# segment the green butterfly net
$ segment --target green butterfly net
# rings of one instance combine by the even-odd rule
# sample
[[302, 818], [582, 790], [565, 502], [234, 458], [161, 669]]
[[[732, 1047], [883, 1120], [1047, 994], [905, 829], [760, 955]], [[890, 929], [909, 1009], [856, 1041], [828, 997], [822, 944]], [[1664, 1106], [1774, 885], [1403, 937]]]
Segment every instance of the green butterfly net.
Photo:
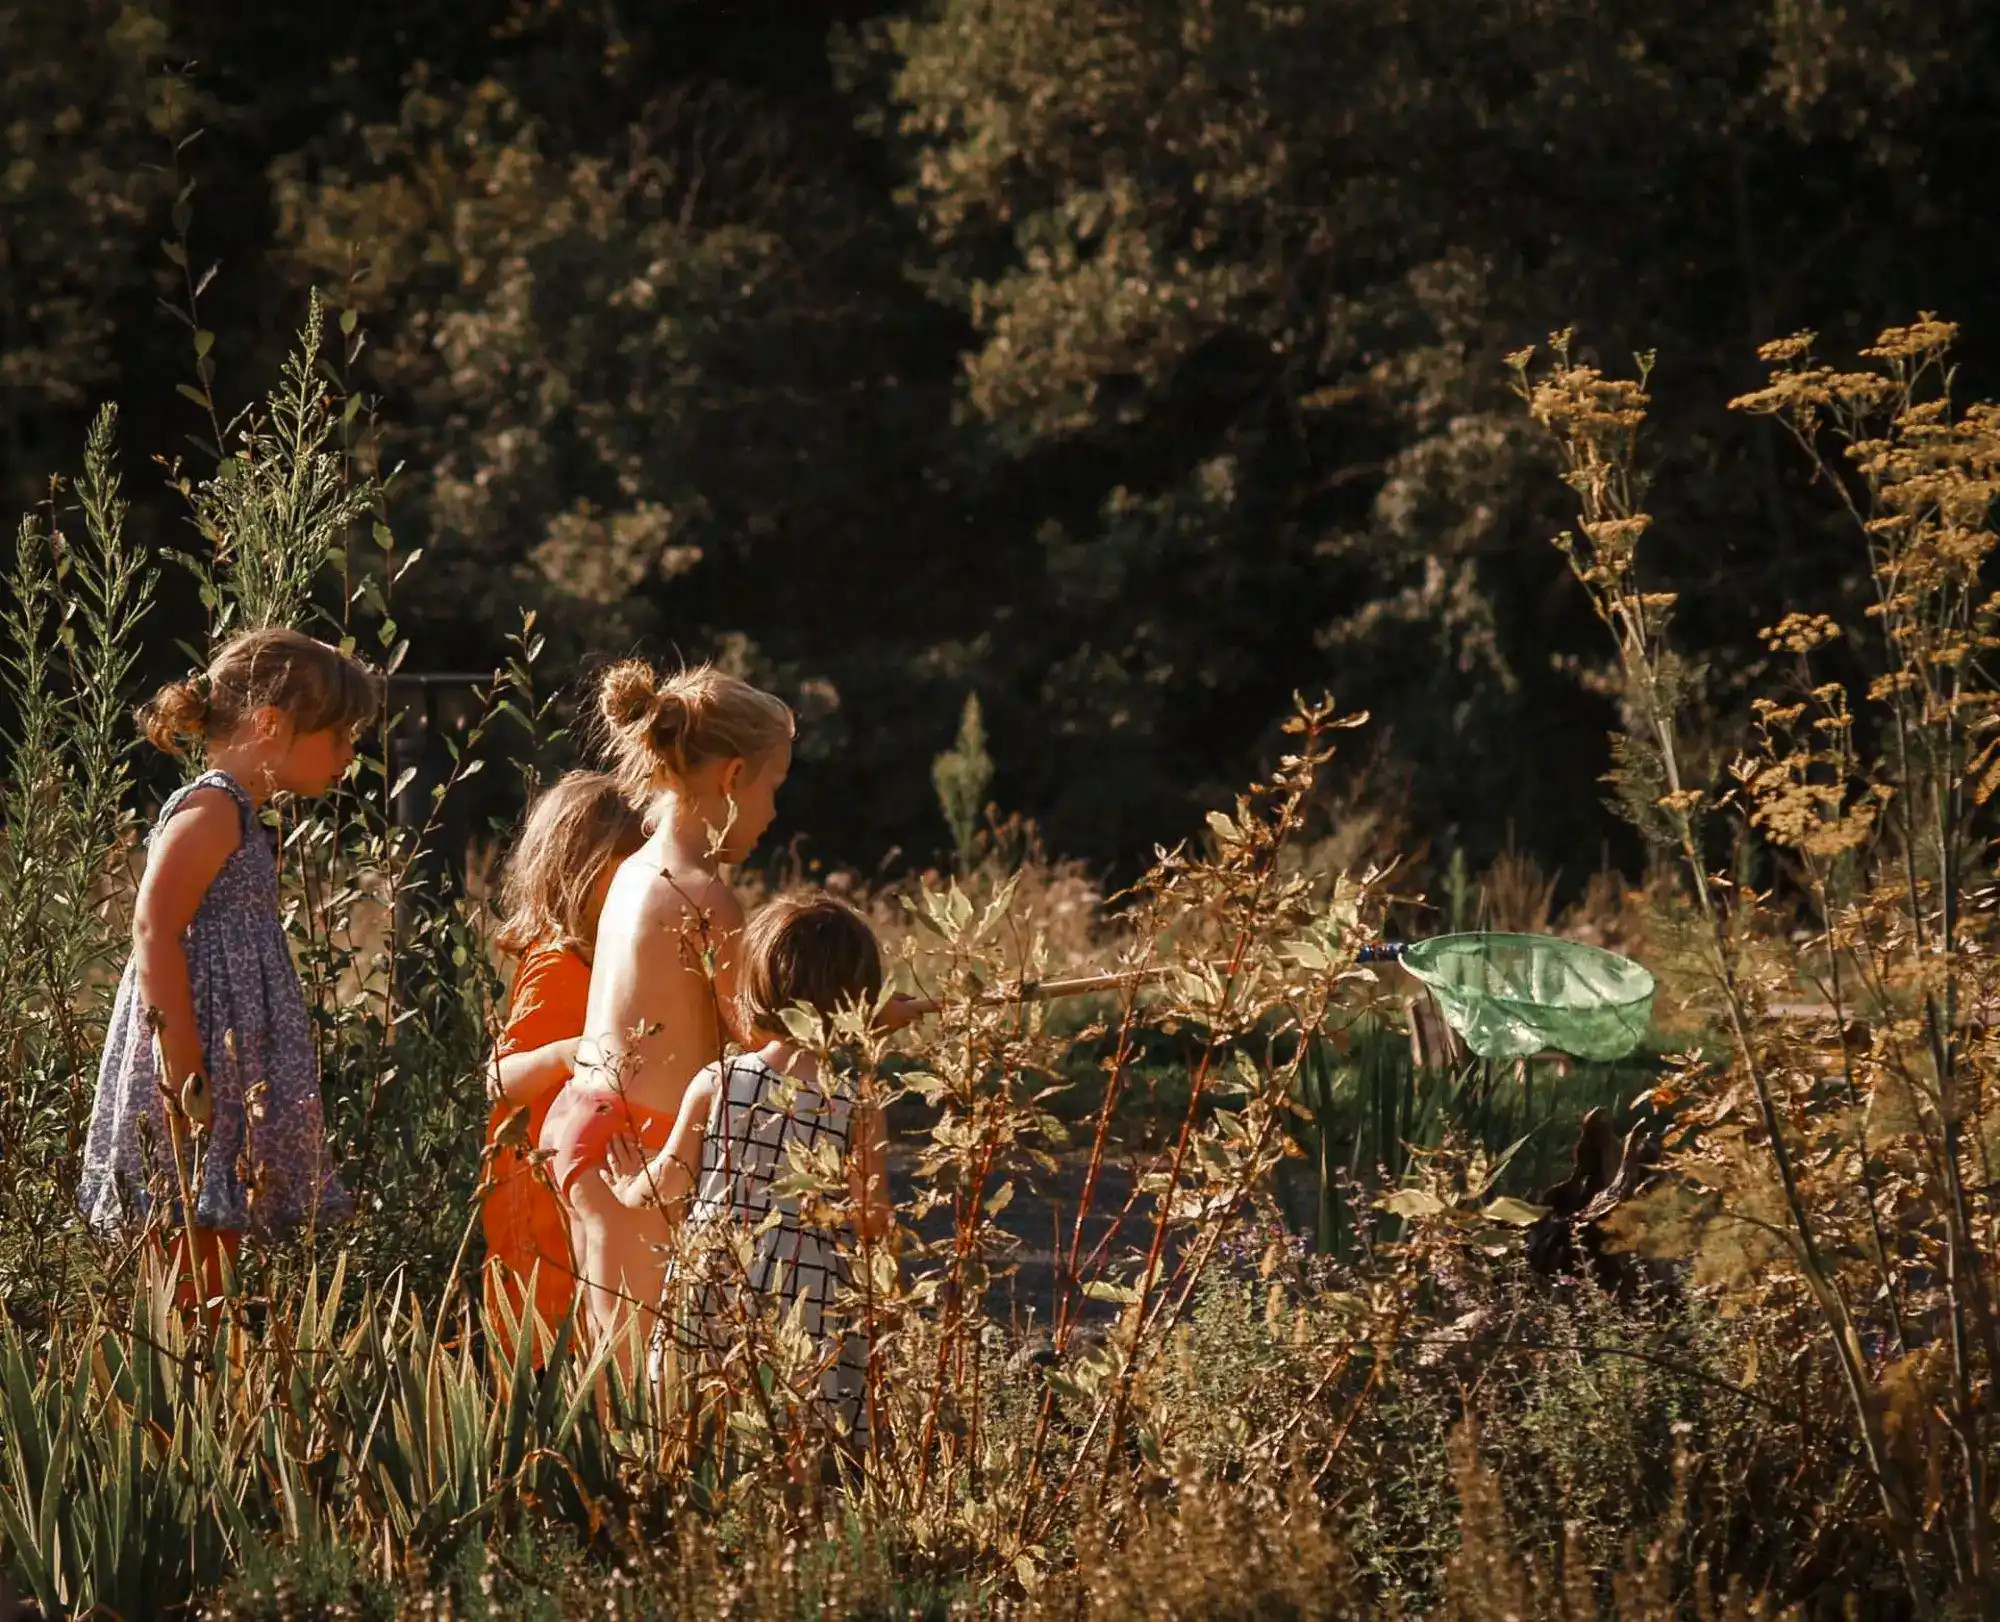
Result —
[[1487, 1060], [1517, 1059], [1552, 1051], [1590, 1060], [1614, 1060], [1630, 1054], [1648, 1034], [1655, 988], [1653, 975], [1632, 960], [1587, 944], [1540, 935], [1483, 932], [1448, 935], [1410, 944], [1401, 951], [1401, 965], [1430, 989], [1444, 1017], [1472, 1053]]

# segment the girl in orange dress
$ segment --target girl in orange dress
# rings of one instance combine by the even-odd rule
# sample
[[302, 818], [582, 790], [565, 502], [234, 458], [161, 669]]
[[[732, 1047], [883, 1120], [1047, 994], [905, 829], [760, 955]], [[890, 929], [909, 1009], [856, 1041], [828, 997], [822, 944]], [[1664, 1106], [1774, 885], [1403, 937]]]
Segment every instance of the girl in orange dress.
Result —
[[614, 778], [595, 772], [571, 772], [536, 799], [502, 882], [505, 919], [497, 943], [520, 960], [511, 991], [509, 1016], [486, 1080], [494, 1105], [487, 1129], [488, 1158], [482, 1214], [487, 1250], [485, 1288], [488, 1337], [502, 1362], [513, 1362], [512, 1324], [524, 1322], [533, 1280], [532, 1305], [547, 1333], [564, 1321], [575, 1295], [568, 1218], [543, 1169], [531, 1157], [549, 1109], [573, 1070], [589, 998], [592, 946], [609, 884], [620, 863], [644, 842], [639, 815], [625, 800]]

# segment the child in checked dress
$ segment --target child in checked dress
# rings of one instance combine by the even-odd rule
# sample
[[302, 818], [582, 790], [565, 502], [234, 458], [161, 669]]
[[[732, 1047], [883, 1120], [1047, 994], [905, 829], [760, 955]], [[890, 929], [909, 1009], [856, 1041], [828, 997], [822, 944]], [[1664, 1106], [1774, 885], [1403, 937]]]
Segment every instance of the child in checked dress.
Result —
[[[762, 1047], [704, 1068], [691, 1082], [665, 1150], [649, 1162], [629, 1138], [613, 1146], [615, 1197], [634, 1208], [659, 1204], [671, 1218], [686, 1212], [681, 1258], [669, 1271], [661, 1329], [696, 1368], [716, 1366], [744, 1348], [769, 1347], [780, 1324], [796, 1313], [817, 1361], [817, 1396], [857, 1445], [866, 1433], [865, 1386], [868, 1343], [848, 1301], [851, 1279], [838, 1234], [804, 1213], [799, 1197], [773, 1186], [792, 1171], [792, 1150], [819, 1157], [830, 1147], [846, 1178], [848, 1201], [863, 1235], [881, 1237], [892, 1223], [884, 1175], [886, 1128], [879, 1109], [859, 1104], [849, 1087], [785, 1031], [783, 1011], [800, 1004], [829, 1016], [844, 1003], [874, 1007], [884, 981], [879, 949], [865, 920], [833, 897], [782, 897], [758, 913], [744, 933], [741, 996], [742, 1018]], [[904, 1024], [917, 1010], [906, 998], [884, 1011], [883, 1025]], [[656, 1372], [665, 1347], [656, 1346]]]

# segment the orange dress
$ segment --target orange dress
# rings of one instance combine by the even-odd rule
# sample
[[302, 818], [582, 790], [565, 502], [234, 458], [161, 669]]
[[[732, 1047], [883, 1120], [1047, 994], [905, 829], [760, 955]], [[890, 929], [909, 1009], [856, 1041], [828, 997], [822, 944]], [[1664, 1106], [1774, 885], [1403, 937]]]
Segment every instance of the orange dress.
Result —
[[[521, 1317], [528, 1277], [536, 1277], [535, 1307], [550, 1332], [569, 1313], [575, 1289], [567, 1220], [544, 1170], [529, 1162], [551, 1105], [563, 1088], [559, 1081], [526, 1103], [524, 1128], [506, 1132], [507, 1142], [493, 1150], [482, 1222], [487, 1247], [486, 1286], [488, 1335], [501, 1359], [511, 1362], [513, 1349], [506, 1330], [506, 1317], [494, 1308], [503, 1290], [512, 1316]], [[512, 988], [509, 1017], [497, 1050], [503, 1057], [583, 1034], [590, 981], [590, 965], [574, 951], [544, 942], [523, 955]], [[491, 1146], [522, 1104], [497, 1103], [488, 1122], [487, 1141]]]

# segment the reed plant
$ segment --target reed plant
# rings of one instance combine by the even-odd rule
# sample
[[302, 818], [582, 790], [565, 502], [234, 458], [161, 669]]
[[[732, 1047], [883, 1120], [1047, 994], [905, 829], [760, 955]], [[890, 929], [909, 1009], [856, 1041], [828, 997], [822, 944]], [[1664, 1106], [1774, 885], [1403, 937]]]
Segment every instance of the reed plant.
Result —
[[1642, 1053], [1616, 1062], [1574, 1061], [1557, 1056], [1503, 1064], [1468, 1057], [1455, 1063], [1422, 1063], [1402, 1025], [1380, 1012], [1362, 1012], [1313, 1044], [1299, 1077], [1297, 1101], [1310, 1118], [1310, 1130], [1300, 1134], [1312, 1174], [1285, 1178], [1285, 1187], [1310, 1200], [1310, 1218], [1299, 1223], [1321, 1253], [1347, 1259], [1395, 1225], [1379, 1202], [1406, 1182], [1417, 1159], [1454, 1145], [1478, 1147], [1506, 1164], [1508, 1187], [1533, 1195], [1564, 1179], [1584, 1120], [1594, 1109], [1626, 1131], [1650, 1113], [1644, 1106], [1660, 1070], [1657, 1056]]

